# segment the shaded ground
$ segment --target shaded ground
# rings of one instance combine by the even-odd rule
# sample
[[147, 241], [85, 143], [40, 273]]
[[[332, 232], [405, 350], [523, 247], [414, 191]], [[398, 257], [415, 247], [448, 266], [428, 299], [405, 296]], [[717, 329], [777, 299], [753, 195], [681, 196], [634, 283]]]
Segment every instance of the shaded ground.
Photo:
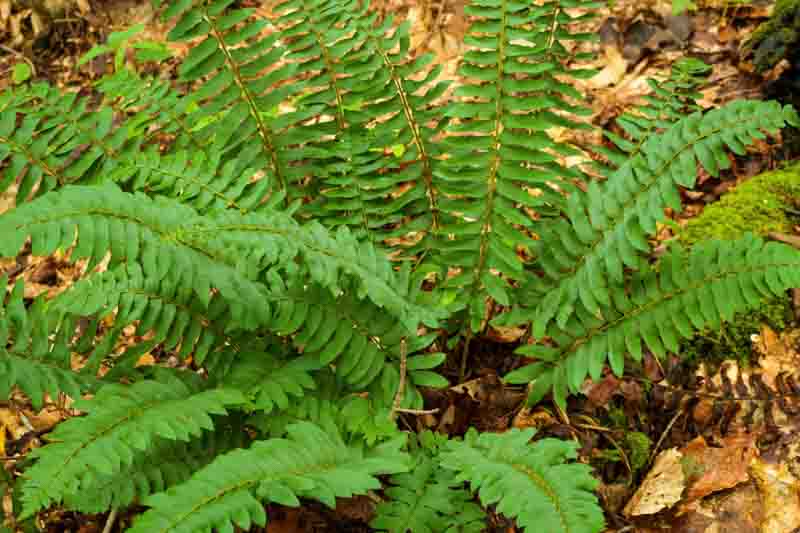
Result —
[[[575, 439], [581, 444], [582, 460], [592, 463], [603, 482], [600, 494], [612, 531], [655, 531], [667, 526], [672, 531], [760, 531], [764, 522], [776, 533], [800, 527], [799, 488], [798, 447], [790, 404], [777, 400], [776, 391], [793, 398], [800, 394], [779, 376], [799, 365], [798, 336], [791, 328], [781, 336], [766, 327], [752, 340], [759, 357], [756, 369], [739, 369], [736, 364], [723, 364], [718, 371], [702, 377], [677, 358], [661, 363], [649, 356], [623, 380], [610, 375], [586, 388], [584, 396], [571, 398], [566, 414], [546, 402], [530, 411], [519, 407], [525, 391], [504, 386], [498, 378], [519, 363], [513, 351], [523, 331], [491, 330], [489, 338], [474, 342], [467, 381], [448, 390], [429, 393], [425, 403], [439, 413], [402, 420], [411, 429], [431, 428], [458, 436], [470, 426], [499, 432], [510, 427], [538, 427], [543, 434]], [[770, 14], [769, 3], [759, 2], [741, 6], [703, 3], [698, 11], [674, 17], [668, 4], [650, 1], [619, 0], [602, 12], [589, 28], [601, 35], [594, 66], [600, 73], [581, 84], [595, 125], [613, 129], [613, 121], [649, 91], [645, 78], [664, 75], [676, 59], [688, 55], [709, 63], [713, 69], [701, 103], [707, 108], [738, 98], [761, 98], [767, 82], [779, 74], [778, 70], [758, 76], [738, 51], [743, 40]], [[36, 76], [64, 88], [89, 93], [92, 83], [112, 67], [105, 55], [77, 68], [77, 59], [94, 45], [104, 42], [110, 33], [140, 22], [147, 24], [146, 38], [159, 39], [164, 31], [153, 19], [149, 3], [132, 0], [64, 0], [60, 10], [44, 14], [18, 7], [5, 14], [0, 0], [0, 17], [4, 26], [0, 86], [9, 86], [14, 64], [29, 62]], [[414, 51], [431, 50], [445, 66], [445, 75], [455, 75], [466, 25], [462, 0], [422, 3], [405, 0], [378, 0], [373, 7], [383, 15], [412, 21]], [[678, 224], [701, 211], [733, 185], [800, 155], [792, 148], [763, 143], [717, 178], [701, 176], [697, 190], [684, 194], [685, 210], [676, 220]], [[270, 533], [305, 531], [367, 531], [372, 502], [363, 498], [343, 502], [334, 513], [314, 503], [297, 510], [271, 507]], [[22, 397], [0, 407], [0, 426], [7, 470], [69, 411], [65, 405], [54, 405], [36, 414]], [[30, 294], [59, 292], [81, 274], [80, 268], [58, 257], [40, 258], [26, 254], [0, 264], [0, 274], [24, 278]], [[42, 517], [46, 531], [100, 532], [106, 522], [106, 516], [92, 517], [53, 512]], [[758, 400], [747, 404], [718, 401], [724, 396], [752, 396]], [[458, 363], [454, 358], [445, 364], [444, 374], [457, 381]], [[581, 147], [601, 143], [599, 135], [571, 139]], [[491, 531], [514, 531], [514, 525], [496, 517]], [[174, 77], [175, 61], [160, 65], [159, 76]], [[673, 229], [665, 226], [657, 237], [661, 240], [673, 237]], [[9, 199], [0, 198], [0, 212], [10, 207]], [[772, 88], [770, 97], [786, 97]], [[128, 517], [120, 516], [115, 524], [124, 524]]]

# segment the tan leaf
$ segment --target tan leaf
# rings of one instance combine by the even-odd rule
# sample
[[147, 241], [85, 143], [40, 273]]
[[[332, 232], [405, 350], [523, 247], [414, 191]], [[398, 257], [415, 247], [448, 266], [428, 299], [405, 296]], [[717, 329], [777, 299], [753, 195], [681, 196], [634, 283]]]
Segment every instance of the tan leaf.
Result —
[[671, 448], [660, 453], [656, 459], [649, 473], [634, 495], [623, 510], [623, 514], [629, 517], [654, 514], [671, 507], [680, 500], [685, 486], [685, 477], [682, 462], [683, 455], [676, 448]]

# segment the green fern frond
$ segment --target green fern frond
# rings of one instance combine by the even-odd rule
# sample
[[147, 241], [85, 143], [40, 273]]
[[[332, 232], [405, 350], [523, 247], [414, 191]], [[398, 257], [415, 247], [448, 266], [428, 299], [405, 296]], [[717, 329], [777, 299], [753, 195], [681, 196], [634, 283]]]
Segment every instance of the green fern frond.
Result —
[[566, 74], [581, 75], [574, 71], [566, 72], [559, 62], [566, 53], [562, 40], [583, 39], [567, 30], [573, 19], [554, 2], [533, 7], [523, 2], [495, 0], [471, 3], [466, 9], [467, 14], [477, 17], [464, 41], [473, 48], [465, 53], [460, 73], [470, 81], [456, 90], [457, 101], [447, 113], [452, 120], [444, 144], [447, 155], [434, 169], [444, 221], [436, 251], [436, 263], [461, 272], [446, 280], [444, 286], [451, 289], [461, 306], [471, 305], [471, 330], [477, 330], [484, 315], [484, 300], [486, 294], [502, 305], [510, 305], [514, 299], [505, 280], [493, 271], [513, 280], [525, 278], [523, 263], [517, 253], [534, 247], [532, 217], [521, 208], [530, 209], [545, 215], [559, 212], [564, 204], [562, 191], [575, 190], [572, 179], [583, 179], [581, 172], [561, 166], [557, 155], [574, 155], [574, 150], [553, 140], [545, 131], [551, 127], [576, 126], [568, 115], [582, 114], [585, 110], [567, 101], [581, 98], [579, 92], [556, 77]]
[[604, 185], [592, 181], [587, 193], [577, 192], [570, 195], [567, 209], [568, 223], [563, 220], [542, 229], [541, 239], [536, 246], [538, 264], [547, 276], [545, 285], [551, 289], [532, 314], [534, 336], [540, 338], [545, 335], [547, 326], [554, 320], [561, 329], [575, 313], [596, 314], [613, 305], [611, 299], [612, 285], [622, 283], [624, 267], [641, 268], [644, 254], [651, 249], [647, 237], [655, 233], [657, 224], [665, 219], [664, 208], [669, 207], [678, 213], [682, 208], [677, 186], [694, 187], [698, 161], [711, 175], [718, 175], [719, 170], [731, 166], [725, 149], [743, 154], [747, 145], [765, 136], [761, 131], [774, 132], [786, 124], [798, 122], [795, 111], [774, 102], [736, 101], [702, 115], [697, 113], [681, 120], [664, 133], [650, 137], [639, 152], [612, 174]]
[[134, 523], [131, 533], [186, 532], [207, 531], [214, 528], [228, 532], [234, 524], [246, 530], [255, 525], [265, 526], [267, 519], [262, 503], [273, 502], [291, 506], [299, 506], [299, 498], [311, 498], [334, 508], [337, 497], [347, 497], [380, 488], [380, 482], [375, 476], [403, 471], [408, 468], [408, 456], [399, 450], [403, 440], [391, 441], [370, 449], [344, 443], [339, 435], [326, 432], [314, 424], [306, 422], [289, 426], [287, 438], [257, 441], [247, 450], [237, 450], [219, 457], [187, 481], [165, 492], [148, 497], [144, 503], [152, 507]]
[[648, 268], [640, 272], [626, 287], [614, 286], [609, 293], [616, 306], [600, 316], [579, 314], [570, 320], [565, 328], [554, 332], [557, 348], [538, 346], [523, 347], [518, 352], [541, 360], [506, 375], [505, 380], [514, 383], [534, 382], [529, 401], [536, 402], [551, 389], [557, 402], [564, 407], [567, 392], [577, 392], [587, 375], [598, 380], [607, 361], [616, 375], [623, 375], [625, 354], [641, 361], [644, 346], [662, 358], [667, 351], [678, 353], [680, 340], [691, 337], [695, 331], [706, 326], [717, 327], [722, 320], [730, 320], [734, 314], [760, 305], [764, 297], [773, 297], [800, 283], [800, 251], [782, 244], [766, 242], [751, 236], [735, 241], [712, 241], [696, 246], [688, 253], [677, 247], [659, 261], [658, 270]]
[[622, 165], [630, 157], [640, 151], [645, 141], [652, 135], [668, 128], [688, 114], [702, 109], [696, 102], [703, 96], [697, 90], [707, 79], [711, 67], [700, 61], [693, 58], [682, 58], [673, 65], [669, 77], [663, 81], [652, 79], [646, 80], [653, 93], [644, 97], [644, 104], [622, 114], [615, 122], [627, 134], [624, 138], [610, 131], [604, 131], [605, 136], [613, 143], [615, 149], [599, 146], [594, 150], [608, 158], [613, 170]]
[[239, 390], [251, 399], [253, 408], [261, 410], [265, 413], [287, 409], [293, 401], [305, 395], [306, 391], [315, 389], [316, 385], [311, 372], [320, 368], [319, 363], [313, 358], [304, 356], [282, 361], [268, 353], [248, 351], [238, 354], [236, 362], [224, 379], [224, 387]]
[[268, 270], [297, 275], [297, 258], [304, 262], [303, 274], [338, 296], [348, 279], [353, 281], [355, 294], [387, 310], [411, 331], [421, 322], [435, 324], [435, 313], [408, 301], [409, 284], [401, 281], [389, 262], [371, 244], [360, 242], [344, 227], [332, 235], [315, 221], [301, 226], [285, 213], [256, 214], [220, 213], [213, 217], [202, 217], [188, 206], [161, 198], [154, 200], [140, 194], [126, 194], [110, 184], [99, 187], [70, 187], [27, 204], [0, 216], [0, 230], [6, 238], [0, 245], [0, 255], [16, 255], [27, 237], [31, 236], [34, 248], [46, 255], [60, 247], [66, 249], [78, 237], [71, 256], [75, 259], [86, 257], [95, 263], [111, 251], [112, 261], [138, 261], [147, 274], [157, 280], [170, 280], [174, 286], [190, 287], [202, 302], [209, 302], [211, 286], [218, 288], [231, 306], [234, 317], [245, 330], [252, 324], [265, 326], [269, 321], [269, 302], [265, 286], [253, 280]]
[[265, 19], [252, 19], [253, 10], [248, 8], [229, 8], [234, 1], [228, 0], [211, 2], [198, 0], [170, 3], [162, 13], [164, 20], [176, 19], [167, 39], [175, 41], [189, 41], [199, 37], [204, 38], [192, 48], [179, 69], [182, 81], [198, 83], [199, 87], [190, 97], [198, 105], [197, 119], [208, 124], [196, 133], [215, 146], [215, 152], [226, 154], [234, 150], [257, 151], [259, 156], [253, 166], [264, 170], [272, 188], [286, 192], [302, 178], [303, 168], [291, 163], [302, 159], [302, 149], [297, 154], [293, 147], [298, 144], [299, 131], [304, 129], [307, 135], [314, 135], [313, 127], [302, 123], [311, 117], [304, 113], [284, 112], [281, 108], [302, 92], [307, 82], [296, 79], [297, 63], [286, 61], [287, 49], [276, 31], [265, 33], [269, 24]]
[[[75, 321], [66, 321], [56, 325], [53, 315], [47, 312], [44, 297], [37, 298], [27, 309], [23, 300], [24, 292], [22, 280], [16, 283], [4, 304], [4, 298], [0, 298], [0, 397], [10, 397], [13, 387], [17, 387], [30, 398], [35, 409], [43, 407], [45, 394], [56, 399], [60, 392], [74, 398], [80, 397], [81, 393], [93, 389], [98, 383], [94, 376], [74, 374], [71, 365], [71, 342], [75, 329]], [[2, 276], [0, 280], [0, 287], [7, 287], [8, 276]]]
[[165, 491], [170, 487], [184, 482], [189, 479], [194, 472], [206, 466], [216, 457], [247, 444], [245, 433], [240, 421], [230, 417], [222, 420], [214, 419], [214, 431], [203, 432], [199, 437], [187, 442], [173, 441], [164, 439], [157, 441], [145, 454], [137, 453], [132, 463], [121, 466], [120, 470], [114, 474], [98, 475], [91, 484], [85, 486], [78, 492], [65, 495], [63, 507], [85, 513], [95, 514], [111, 509], [122, 509], [141, 501], [151, 494]]
[[33, 194], [40, 195], [69, 183], [91, 182], [113, 167], [124, 154], [136, 153], [140, 148], [142, 138], [134, 136], [124, 127], [115, 127], [113, 109], [106, 107], [91, 110], [87, 98], [81, 98], [75, 93], [64, 93], [45, 84], [36, 84], [21, 96], [4, 101], [0, 113], [0, 163], [5, 163], [6, 168], [0, 182], [0, 193], [19, 181], [17, 204], [23, 203]]
[[226, 415], [226, 408], [245, 403], [245, 398], [236, 390], [215, 389], [196, 392], [176, 380], [169, 383], [143, 381], [127, 386], [111, 384], [101, 388], [92, 400], [76, 400], [75, 408], [89, 412], [86, 417], [74, 418], [61, 423], [50, 435], [51, 444], [30, 453], [37, 461], [25, 474], [23, 490], [23, 516], [29, 516], [51, 504], [61, 502], [65, 497], [79, 493], [83, 487], [93, 485], [106, 476], [120, 472], [124, 466], [132, 464], [137, 454], [151, 450], [160, 439], [187, 441], [214, 427], [210, 415]]
[[409, 26], [405, 23], [394, 29], [390, 19], [376, 26], [375, 16], [349, 2], [286, 2], [280, 7], [291, 11], [281, 19], [304, 17], [287, 32], [297, 41], [287, 46], [296, 50], [291, 57], [299, 55], [307, 59], [304, 68], [314, 68], [320, 71], [314, 78], [322, 87], [298, 101], [300, 107], [324, 106], [320, 114], [335, 123], [337, 136], [319, 147], [328, 158], [317, 161], [321, 183], [317, 185], [320, 195], [307, 212], [329, 226], [348, 225], [360, 235], [376, 241], [405, 236], [409, 233], [438, 227], [438, 209], [432, 183], [432, 167], [438, 152], [431, 140], [442, 126], [441, 109], [434, 101], [443, 94], [447, 84], [436, 79], [442, 67], [429, 67], [433, 57], [429, 54], [409, 60]]
[[497, 504], [497, 511], [516, 520], [518, 525], [530, 532], [545, 531], [555, 533], [595, 533], [604, 529], [604, 519], [593, 491], [598, 483], [590, 474], [590, 466], [570, 461], [576, 458], [577, 443], [552, 439], [544, 439], [531, 444], [530, 440], [535, 433], [534, 429], [522, 430], [513, 429], [501, 434], [485, 433], [480, 435], [471, 428], [463, 442], [453, 440], [447, 443], [441, 458], [441, 465], [457, 472], [457, 481], [468, 481], [485, 506]]
[[395, 474], [390, 479], [392, 485], [384, 490], [385, 495], [389, 497], [389, 501], [378, 504], [375, 517], [370, 523], [372, 528], [393, 533], [436, 533], [479, 532], [484, 530], [486, 516], [482, 509], [472, 501], [473, 497], [456, 478], [455, 472], [443, 468], [439, 465], [440, 449], [448, 439], [444, 436], [425, 431], [417, 437], [421, 444], [412, 452], [413, 464], [411, 470], [406, 473]]
[[194, 133], [203, 127], [195, 113], [197, 104], [171, 87], [170, 82], [154, 78], [142, 78], [137, 72], [127, 69], [120, 69], [100, 80], [96, 85], [97, 90], [102, 93], [108, 105], [122, 114], [131, 115], [127, 121], [134, 134], [141, 132], [150, 140], [157, 136], [170, 138], [169, 153], [181, 150], [206, 150], [208, 146], [207, 142]]
[[232, 323], [232, 312], [225, 299], [220, 294], [212, 295], [208, 303], [203, 302], [190, 288], [168, 282], [160, 283], [148, 276], [138, 263], [125, 263], [105, 272], [82, 279], [57, 297], [49, 306], [55, 311], [81, 317], [104, 316], [116, 310], [113, 327], [118, 330], [130, 324], [137, 324], [137, 336], [153, 331], [150, 343], [155, 344], [164, 343], [165, 350], [171, 350], [181, 344], [177, 356], [182, 358], [192, 353], [194, 360], [201, 365], [208, 353], [226, 341], [236, 329]]

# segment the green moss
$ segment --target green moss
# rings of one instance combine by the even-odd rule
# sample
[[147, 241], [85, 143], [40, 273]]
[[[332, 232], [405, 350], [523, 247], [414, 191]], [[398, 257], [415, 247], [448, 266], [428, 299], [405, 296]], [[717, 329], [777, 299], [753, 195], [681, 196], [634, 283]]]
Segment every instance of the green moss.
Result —
[[750, 179], [723, 196], [719, 201], [706, 207], [699, 217], [691, 219], [678, 235], [679, 242], [688, 247], [700, 241], [711, 239], [721, 239], [726, 240], [737, 239], [747, 232], [763, 235], [773, 232], [789, 232], [797, 220], [796, 213], [800, 204], [800, 164], [785, 169], [768, 172]]
[[635, 474], [645, 466], [649, 459], [652, 442], [646, 433], [638, 432], [631, 432], [626, 434], [625, 439], [625, 446], [631, 468], [634, 474]]
[[[706, 207], [699, 216], [689, 221], [677, 236], [679, 242], [687, 247], [707, 239], [736, 239], [749, 232], [764, 236], [771, 232], [791, 232], [793, 226], [798, 223], [800, 199], [800, 164], [787, 168], [765, 173], [748, 180], [723, 196], [719, 201]], [[687, 361], [698, 363], [702, 361], [714, 366], [726, 359], [733, 359], [745, 364], [750, 362], [752, 355], [751, 336], [765, 324], [777, 331], [784, 330], [791, 318], [791, 306], [787, 297], [765, 300], [758, 310], [737, 314], [732, 321], [725, 323], [717, 330], [705, 330], [681, 345], [681, 354]]]

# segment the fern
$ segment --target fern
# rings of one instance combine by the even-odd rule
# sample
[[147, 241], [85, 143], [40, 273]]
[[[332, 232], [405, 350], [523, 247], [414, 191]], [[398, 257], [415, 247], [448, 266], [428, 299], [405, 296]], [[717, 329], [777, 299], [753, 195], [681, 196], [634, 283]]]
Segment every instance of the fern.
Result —
[[[190, 44], [180, 71], [181, 88], [122, 69], [97, 83], [102, 103], [33, 84], [0, 95], [0, 193], [17, 186], [17, 207], [0, 216], [0, 256], [14, 256], [29, 242], [35, 256], [65, 251], [71, 260], [88, 260], [84, 277], [51, 301], [25, 302], [20, 282], [0, 305], [0, 394], [18, 388], [39, 408], [48, 396], [69, 395], [86, 414], [59, 425], [22, 475], [23, 513], [28, 516], [55, 504], [89, 513], [145, 505], [132, 531], [224, 531], [266, 524], [266, 502], [297, 506], [304, 497], [334, 506], [337, 498], [372, 491], [383, 499], [372, 526], [390, 531], [478, 531], [484, 516], [467, 487], [527, 531], [599, 531], [604, 526], [588, 467], [577, 463], [574, 444], [547, 439], [531, 443], [532, 431], [480, 435], [470, 430], [463, 441], [423, 434], [405, 449], [397, 418], [425, 407], [423, 388], [451, 385], [437, 369], [459, 345], [462, 375], [468, 371], [470, 345], [488, 325], [525, 325], [531, 336], [517, 352], [530, 360], [504, 377], [507, 382], [530, 385], [528, 401], [535, 404], [549, 393], [560, 407], [608, 365], [617, 375], [646, 348], [659, 356], [678, 350], [679, 340], [800, 283], [800, 251], [752, 238], [673, 250], [653, 263], [649, 241], [666, 217], [665, 208], [681, 211], [680, 189], [695, 186], [698, 165], [715, 176], [730, 165], [727, 151], [742, 155], [751, 143], [799, 121], [794, 110], [771, 102], [739, 101], [702, 114], [695, 104], [703, 66], [689, 61], [678, 65], [638, 110], [617, 120], [623, 135], [610, 134], [600, 178], [566, 163], [583, 152], [554, 138], [554, 130], [588, 129], [580, 94], [569, 81], [593, 72], [566, 67], [586, 59], [579, 44], [594, 37], [575, 28], [593, 16], [598, 3], [581, 0], [473, 0], [464, 8], [471, 22], [460, 72], [463, 81], [450, 96], [431, 55], [409, 57], [409, 25], [378, 20], [365, 4], [351, 0], [285, 0], [266, 18], [232, 0], [155, 0], [172, 39]], [[187, 371], [165, 368], [160, 354], [174, 356]], [[156, 365], [138, 366], [144, 353], [154, 355]], [[132, 330], [134, 343], [119, 342]]]
[[299, 497], [312, 498], [334, 508], [336, 497], [348, 497], [381, 487], [377, 475], [407, 470], [407, 457], [398, 449], [402, 441], [391, 441], [370, 450], [344, 443], [339, 435], [324, 431], [314, 424], [303, 422], [289, 427], [287, 439], [273, 439], [256, 442], [248, 450], [240, 449], [221, 456], [205, 468], [198, 471], [188, 482], [166, 492], [146, 498], [145, 503], [151, 507], [134, 525], [130, 532], [183, 532], [206, 531], [212, 529], [229, 530], [234, 524], [246, 530], [253, 525], [265, 526], [267, 519], [261, 502], [275, 502], [292, 506], [299, 506]]
[[50, 437], [52, 444], [43, 449], [35, 450], [32, 455], [39, 458], [35, 465], [25, 472], [26, 482], [23, 495], [23, 516], [30, 516], [38, 510], [59, 502], [69, 495], [74, 496], [106, 477], [117, 473], [124, 467], [131, 464], [138, 453], [147, 452], [161, 439], [186, 441], [204, 431], [214, 429], [210, 414], [225, 415], [226, 407], [240, 405], [245, 401], [239, 391], [220, 389], [194, 392], [179, 381], [168, 383], [142, 381], [130, 386], [108, 385], [99, 390], [92, 400], [76, 402], [75, 407], [90, 413], [86, 419], [75, 418], [59, 424]]
[[[72, 339], [74, 332], [74, 321], [65, 321], [57, 327], [50, 327], [55, 318], [45, 310], [45, 300], [40, 296], [27, 310], [23, 298], [24, 290], [22, 282], [17, 282], [5, 303], [0, 299], [0, 395], [8, 398], [14, 385], [30, 397], [34, 407], [38, 409], [43, 406], [45, 394], [55, 399], [61, 391], [76, 399], [83, 392], [92, 390], [99, 384], [92, 376], [77, 374], [72, 371], [71, 356]], [[0, 285], [6, 287], [8, 278], [0, 276]], [[52, 342], [48, 337], [52, 332]]]
[[519, 525], [531, 531], [573, 532], [598, 531], [603, 527], [602, 513], [597, 509], [592, 492], [598, 482], [590, 475], [588, 465], [566, 462], [576, 456], [577, 444], [553, 439], [541, 440], [530, 446], [528, 442], [536, 431], [532, 429], [522, 431], [513, 429], [504, 434], [478, 434], [473, 430], [467, 433], [463, 442], [455, 441], [448, 442], [442, 458], [442, 466], [457, 471], [457, 480], [468, 481], [485, 506], [497, 503], [499, 512], [516, 518]]
[[411, 472], [396, 474], [391, 477], [392, 486], [386, 489], [385, 494], [391, 499], [378, 505], [376, 509], [376, 516], [371, 522], [371, 526], [381, 531], [399, 532], [404, 533], [408, 531], [424, 533], [439, 532], [481, 532], [485, 526], [485, 516], [481, 508], [471, 501], [471, 495], [456, 478], [455, 473], [444, 469], [439, 463], [441, 448], [447, 440], [444, 436], [439, 436], [427, 431], [419, 435], [419, 446], [413, 456], [414, 463]]

